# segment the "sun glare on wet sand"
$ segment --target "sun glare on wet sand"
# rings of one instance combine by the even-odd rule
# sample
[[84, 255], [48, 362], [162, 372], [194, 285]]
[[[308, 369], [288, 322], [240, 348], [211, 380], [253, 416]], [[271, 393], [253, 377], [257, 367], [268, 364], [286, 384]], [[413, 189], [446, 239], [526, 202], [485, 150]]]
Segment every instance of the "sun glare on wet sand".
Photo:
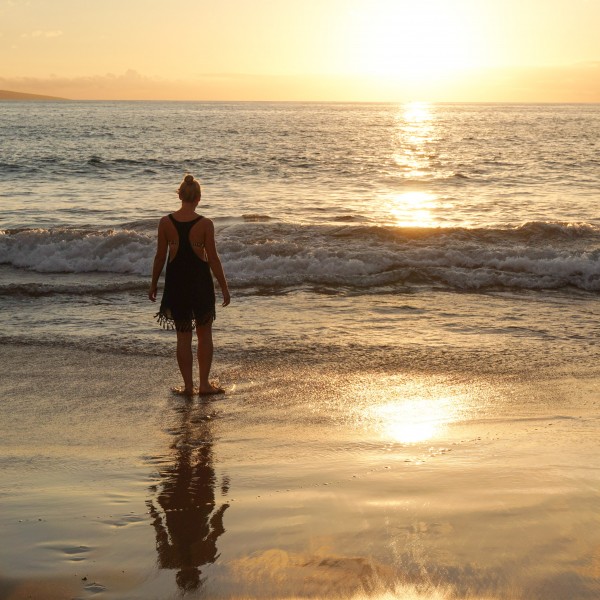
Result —
[[469, 398], [465, 388], [453, 386], [433, 378], [419, 378], [404, 380], [396, 376], [392, 376], [370, 380], [367, 386], [364, 380], [358, 380], [354, 383], [355, 387], [351, 394], [360, 410], [358, 418], [369, 430], [376, 431], [381, 438], [390, 442], [409, 445], [435, 440], [447, 433], [446, 429], [469, 412], [473, 400]]

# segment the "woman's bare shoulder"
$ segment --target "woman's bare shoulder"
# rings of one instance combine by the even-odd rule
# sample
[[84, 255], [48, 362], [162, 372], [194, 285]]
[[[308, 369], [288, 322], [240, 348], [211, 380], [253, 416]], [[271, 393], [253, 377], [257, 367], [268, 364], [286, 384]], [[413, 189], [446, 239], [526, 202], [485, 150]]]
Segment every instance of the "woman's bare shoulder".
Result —
[[201, 220], [200, 219], [199, 224], [201, 224], [203, 228], [208, 229], [213, 229], [214, 227], [213, 221], [210, 218], [203, 216]]
[[158, 231], [159, 235], [167, 235], [174, 228], [169, 218], [169, 215], [164, 215], [159, 221], [158, 227]]

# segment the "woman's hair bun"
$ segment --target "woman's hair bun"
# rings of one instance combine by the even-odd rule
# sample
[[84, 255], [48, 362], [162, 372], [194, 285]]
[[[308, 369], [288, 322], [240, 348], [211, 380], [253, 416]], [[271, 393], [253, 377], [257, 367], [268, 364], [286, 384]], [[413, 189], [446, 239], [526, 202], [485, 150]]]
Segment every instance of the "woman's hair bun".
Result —
[[201, 190], [199, 181], [194, 179], [193, 175], [187, 174], [184, 178], [177, 191], [180, 199], [186, 202], [196, 202], [200, 200], [201, 196]]

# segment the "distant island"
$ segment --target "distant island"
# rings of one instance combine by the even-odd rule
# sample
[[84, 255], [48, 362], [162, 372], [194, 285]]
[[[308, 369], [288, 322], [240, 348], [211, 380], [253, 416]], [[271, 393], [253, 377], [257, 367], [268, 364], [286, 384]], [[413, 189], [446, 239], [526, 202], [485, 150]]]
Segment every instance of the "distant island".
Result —
[[61, 101], [68, 100], [65, 98], [51, 96], [34, 94], [26, 93], [4, 90], [0, 90], [0, 100], [33, 100], [31, 101], [40, 100], [52, 100]]

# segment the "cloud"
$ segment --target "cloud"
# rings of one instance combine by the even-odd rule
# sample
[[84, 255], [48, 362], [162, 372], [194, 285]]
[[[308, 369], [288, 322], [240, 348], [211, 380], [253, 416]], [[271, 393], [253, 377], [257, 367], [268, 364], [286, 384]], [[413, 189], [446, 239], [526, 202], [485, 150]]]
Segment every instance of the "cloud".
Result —
[[523, 102], [600, 102], [600, 60], [567, 65], [536, 67], [500, 68], [479, 71], [470, 81], [456, 81], [456, 88], [462, 90], [461, 94], [472, 101]]
[[91, 100], [203, 100], [211, 101], [226, 100], [325, 100], [336, 99], [363, 100], [357, 94], [362, 86], [360, 82], [341, 77], [269, 75], [260, 75], [229, 73], [201, 74], [186, 80], [178, 80], [147, 76], [130, 69], [121, 74], [109, 73], [102, 75], [72, 77], [52, 76], [44, 78], [34, 77], [0, 77], [0, 89], [38, 94], [58, 96], [72, 99]]
[[62, 36], [63, 32], [60, 30], [37, 30], [35, 31], [21, 34], [21, 38], [54, 38]]
[[43, 78], [27, 77], [0, 77], [0, 89], [86, 100], [240, 100], [377, 101], [407, 101], [416, 99], [457, 102], [600, 102], [600, 61], [567, 66], [493, 69], [477, 71], [455, 79], [444, 86], [415, 89], [404, 88], [402, 83], [391, 79], [344, 76], [329, 76], [259, 75], [228, 73], [200, 74], [193, 78], [179, 80], [148, 76], [131, 69], [122, 73], [73, 77], [51, 76]]
[[116, 99], [159, 99], [165, 97], [178, 98], [171, 88], [178, 88], [177, 82], [169, 81], [148, 77], [130, 69], [121, 74], [108, 73], [103, 75], [68, 77], [53, 75], [46, 77], [0, 77], [0, 89], [86, 100], [93, 99], [105, 100]]

